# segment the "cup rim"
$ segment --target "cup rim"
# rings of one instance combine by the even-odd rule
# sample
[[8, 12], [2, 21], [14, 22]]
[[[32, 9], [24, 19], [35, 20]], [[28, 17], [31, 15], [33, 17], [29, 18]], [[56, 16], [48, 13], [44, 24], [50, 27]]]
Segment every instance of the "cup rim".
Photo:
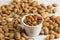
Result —
[[25, 23], [24, 22], [25, 17], [31, 15], [37, 15], [42, 17], [42, 22], [39, 24], [35, 26], [38, 26], [42, 24], [44, 20], [42, 16], [38, 14], [28, 14], [24, 16], [23, 16], [22, 20], [22, 24], [28, 27], [36, 27], [34, 26], [30, 26]]

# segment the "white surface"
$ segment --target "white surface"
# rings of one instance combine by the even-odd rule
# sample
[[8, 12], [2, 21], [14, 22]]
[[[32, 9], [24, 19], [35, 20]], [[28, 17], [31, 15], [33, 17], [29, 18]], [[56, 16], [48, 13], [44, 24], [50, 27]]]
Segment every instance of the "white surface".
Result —
[[[58, 9], [58, 13], [57, 11], [55, 15], [59, 15], [60, 17], [60, 0], [38, 0], [39, 3], [43, 3], [47, 5], [55, 3], [59, 4], [58, 5], [58, 8], [57, 6]], [[13, 0], [0, 0], [0, 5], [8, 4]], [[33, 37], [36, 39], [34, 40], [44, 40], [46, 37], [46, 35], [41, 35], [37, 37]], [[56, 39], [54, 40], [60, 40], [60, 38]]]

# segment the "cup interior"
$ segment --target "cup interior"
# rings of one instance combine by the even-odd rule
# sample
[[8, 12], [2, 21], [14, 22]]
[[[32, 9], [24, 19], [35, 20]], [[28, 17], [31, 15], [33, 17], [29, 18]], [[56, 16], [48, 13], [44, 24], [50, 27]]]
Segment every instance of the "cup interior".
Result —
[[26, 16], [33, 15], [37, 15], [42, 17], [42, 22], [40, 24], [36, 25], [37, 26], [38, 26], [42, 23], [43, 23], [44, 20], [42, 16], [38, 14], [29, 14], [25, 15], [22, 19], [22, 24], [29, 27], [35, 27], [35, 26], [31, 26], [26, 24], [25, 22], [24, 24], [24, 18], [25, 20]]

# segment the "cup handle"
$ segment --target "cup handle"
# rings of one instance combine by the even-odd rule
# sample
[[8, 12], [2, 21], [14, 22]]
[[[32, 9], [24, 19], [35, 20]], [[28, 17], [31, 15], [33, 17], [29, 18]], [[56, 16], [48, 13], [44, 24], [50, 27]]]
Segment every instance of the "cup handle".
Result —
[[24, 27], [23, 23], [21, 18], [21, 25], [20, 25], [22, 28], [23, 30], [25, 26]]

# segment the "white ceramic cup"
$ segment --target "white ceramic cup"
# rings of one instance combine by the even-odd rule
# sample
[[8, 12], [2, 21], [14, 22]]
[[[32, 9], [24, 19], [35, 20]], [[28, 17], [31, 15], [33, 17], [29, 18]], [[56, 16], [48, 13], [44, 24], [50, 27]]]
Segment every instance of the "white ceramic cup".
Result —
[[[22, 23], [26, 32], [28, 36], [34, 37], [39, 35], [42, 27], [42, 24], [44, 20], [42, 17], [42, 22], [38, 25], [34, 26], [30, 26], [24, 23], [24, 21], [25, 17], [30, 15], [34, 15], [36, 14], [27, 14], [29, 15], [25, 15], [22, 19]], [[37, 15], [43, 17], [41, 15], [37, 14], [35, 15]]]

